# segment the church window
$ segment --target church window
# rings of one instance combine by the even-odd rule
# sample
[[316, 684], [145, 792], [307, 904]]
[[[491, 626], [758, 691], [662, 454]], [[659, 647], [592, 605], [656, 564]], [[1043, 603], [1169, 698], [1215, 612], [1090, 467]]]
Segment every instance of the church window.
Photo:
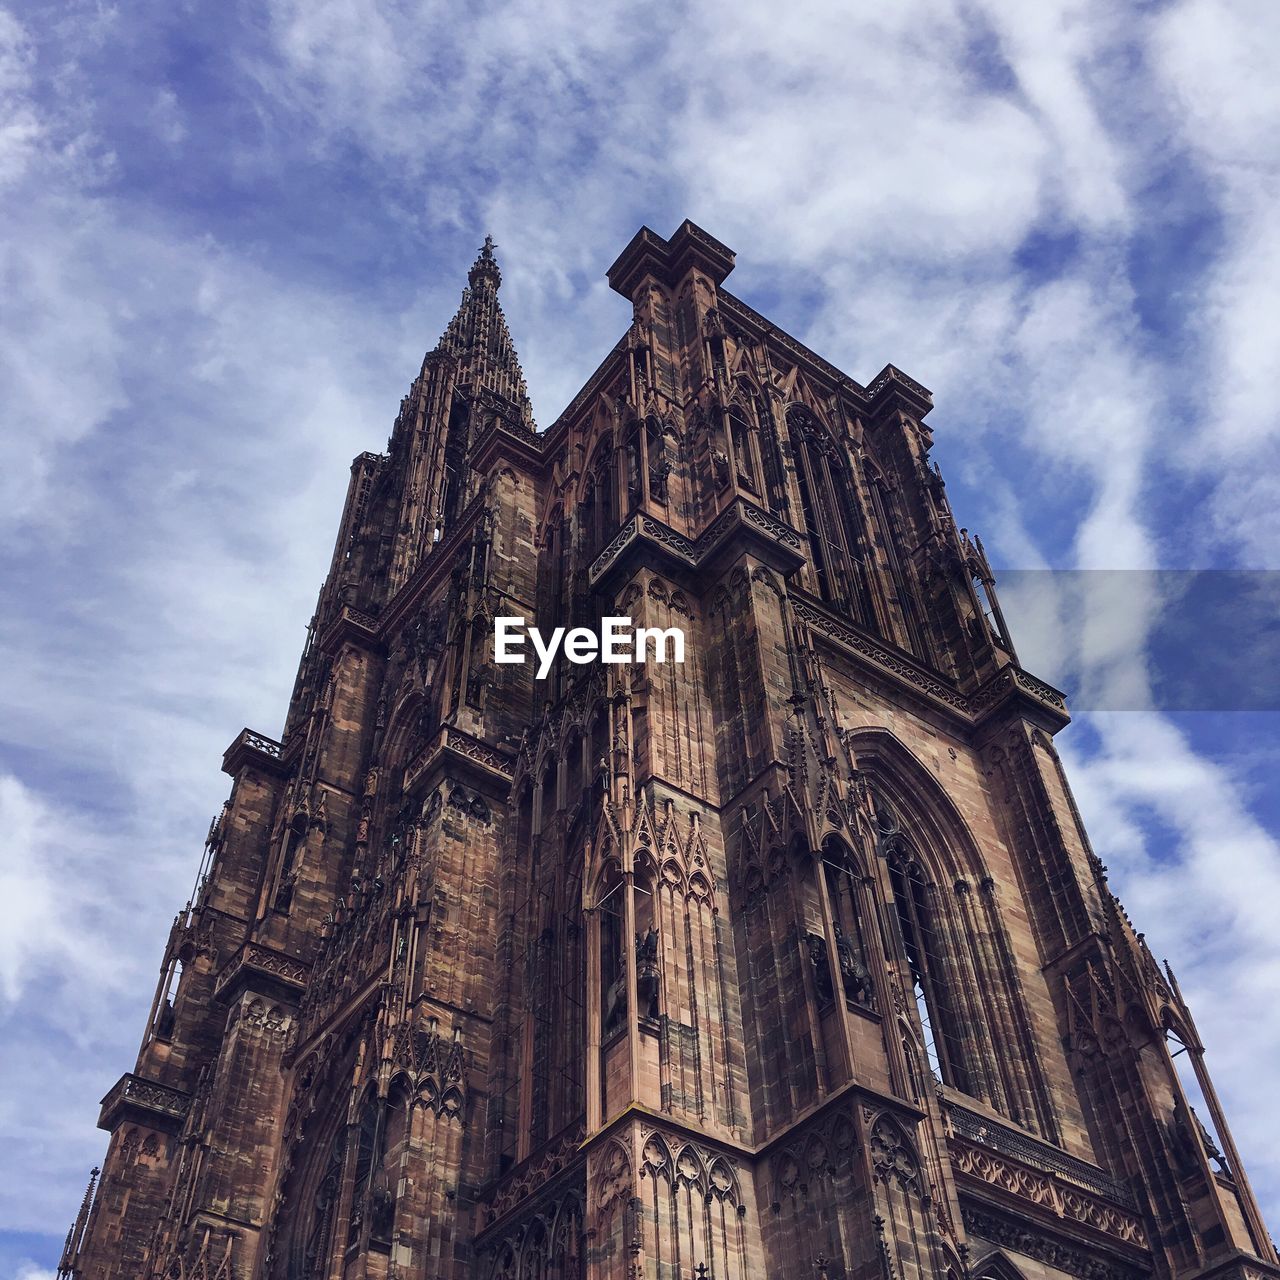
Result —
[[923, 658], [929, 657], [926, 643], [917, 612], [915, 595], [909, 588], [903, 564], [899, 552], [900, 539], [890, 515], [892, 508], [890, 496], [882, 479], [873, 473], [869, 478], [869, 487], [874, 514], [894, 590], [912, 652]]
[[772, 512], [785, 513], [787, 506], [785, 472], [771, 409], [764, 395], [756, 396], [755, 408], [759, 433], [767, 504]]
[[642, 454], [641, 435], [638, 422], [633, 421], [628, 428], [625, 439], [624, 446], [626, 489], [626, 506], [629, 511], [642, 501], [643, 497], [642, 477], [644, 468]]
[[734, 463], [738, 482], [741, 486], [754, 493], [758, 491], [758, 486], [754, 454], [754, 443], [751, 429], [746, 416], [741, 406], [736, 404], [728, 410], [730, 434], [734, 457]]
[[937, 1078], [965, 1092], [973, 1092], [962, 1056], [951, 991], [938, 933], [929, 900], [930, 889], [919, 861], [906, 850], [898, 849], [889, 860], [894, 907], [929, 1064]]
[[599, 939], [601, 1034], [606, 1041], [625, 1025], [627, 1010], [627, 986], [623, 884], [615, 872], [608, 882], [597, 908]]
[[466, 458], [469, 412], [466, 402], [455, 398], [447, 427], [442, 492], [440, 527], [447, 530], [461, 510], [466, 477]]
[[864, 626], [878, 630], [869, 585], [868, 568], [864, 554], [860, 515], [856, 506], [852, 480], [833, 441], [808, 410], [796, 406], [788, 413], [798, 460], [797, 473], [804, 523], [819, 595], [823, 600], [849, 608]]
[[340, 1125], [323, 1154], [323, 1163], [307, 1201], [307, 1216], [292, 1251], [289, 1269], [289, 1280], [309, 1280], [319, 1274], [326, 1274], [333, 1250], [334, 1229], [340, 1201], [346, 1150], [346, 1129]]
[[655, 417], [651, 416], [646, 420], [644, 437], [646, 458], [646, 470], [649, 496], [652, 501], [664, 504], [668, 501], [667, 482], [670, 466], [667, 456], [667, 446], [662, 423]]
[[615, 462], [612, 450], [606, 443], [597, 450], [584, 490], [583, 513], [586, 559], [590, 561], [601, 552], [617, 525], [615, 470]]

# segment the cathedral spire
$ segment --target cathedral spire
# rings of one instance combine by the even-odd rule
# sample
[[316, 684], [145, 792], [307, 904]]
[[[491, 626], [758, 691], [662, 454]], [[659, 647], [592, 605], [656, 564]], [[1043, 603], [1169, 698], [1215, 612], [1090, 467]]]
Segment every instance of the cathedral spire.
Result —
[[495, 290], [501, 286], [501, 274], [493, 250], [497, 247], [491, 235], [487, 234], [476, 259], [469, 272], [468, 279], [472, 288], [477, 288], [489, 284]]
[[433, 354], [450, 356], [457, 361], [456, 387], [476, 393], [487, 391], [506, 400], [525, 426], [533, 427], [532, 411], [520, 363], [497, 296], [502, 276], [494, 253], [495, 245], [492, 236], [487, 235], [468, 274], [468, 287], [464, 290], [459, 308], [444, 332]]

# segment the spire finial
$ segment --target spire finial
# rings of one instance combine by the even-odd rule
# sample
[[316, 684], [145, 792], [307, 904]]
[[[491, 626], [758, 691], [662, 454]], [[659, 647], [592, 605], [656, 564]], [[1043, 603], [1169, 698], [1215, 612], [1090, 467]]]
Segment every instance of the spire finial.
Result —
[[496, 245], [491, 234], [486, 234], [483, 244], [478, 252], [477, 258], [468, 275], [469, 284], [475, 289], [482, 281], [491, 285], [495, 290], [500, 286], [501, 276], [494, 253]]

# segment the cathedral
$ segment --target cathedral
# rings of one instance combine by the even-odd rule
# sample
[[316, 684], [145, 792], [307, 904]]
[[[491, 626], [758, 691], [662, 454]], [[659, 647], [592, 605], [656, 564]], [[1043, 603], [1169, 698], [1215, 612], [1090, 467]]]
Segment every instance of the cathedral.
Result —
[[[173, 922], [136, 1064], [104, 1096], [99, 1124], [111, 1137], [68, 1236], [58, 1275], [66, 1280], [756, 1280], [1278, 1280], [1280, 1267], [1213, 1086], [1190, 1010], [1117, 901], [1083, 828], [1053, 740], [1069, 719], [1062, 694], [1020, 667], [981, 542], [956, 524], [932, 449], [931, 393], [892, 365], [860, 385], [725, 290], [734, 253], [688, 220], [668, 239], [641, 228], [607, 273], [634, 320], [558, 420], [539, 431], [502, 307], [492, 241], [478, 253], [456, 313], [402, 399], [386, 451], [356, 456], [334, 550], [279, 738], [245, 728], [223, 755], [231, 795], [209, 830], [193, 896]], [[518, 619], [546, 634], [620, 618], [685, 640], [681, 661], [525, 661], [498, 660], [498, 620]]]

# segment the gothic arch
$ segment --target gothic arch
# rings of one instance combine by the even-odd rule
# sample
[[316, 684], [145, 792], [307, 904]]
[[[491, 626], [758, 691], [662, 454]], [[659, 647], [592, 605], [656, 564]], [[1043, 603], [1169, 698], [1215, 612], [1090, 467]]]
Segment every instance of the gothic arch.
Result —
[[1001, 1250], [996, 1249], [970, 1268], [971, 1280], [1027, 1280], [1024, 1274]]
[[846, 745], [858, 769], [865, 773], [879, 795], [885, 797], [893, 811], [910, 823], [916, 842], [938, 881], [967, 877], [982, 881], [990, 875], [971, 828], [951, 798], [926, 766], [887, 728], [867, 728], [845, 734]]
[[[848, 734], [844, 740], [857, 767], [866, 775], [876, 800], [876, 821], [880, 860], [879, 877], [887, 918], [894, 922], [904, 995], [914, 999], [925, 1054], [933, 1071], [946, 1083], [980, 1099], [1023, 1126], [1056, 1139], [1057, 1121], [1012, 949], [995, 896], [995, 884], [968, 823], [937, 780], [895, 736], [887, 729], [865, 729]], [[903, 1038], [907, 1060], [913, 1055]]]
[[795, 464], [795, 478], [800, 497], [803, 531], [809, 543], [811, 568], [819, 597], [849, 608], [863, 626], [877, 632], [881, 630], [872, 594], [869, 566], [866, 560], [867, 533], [866, 518], [859, 500], [850, 457], [834, 432], [809, 406], [792, 402], [785, 411]]

